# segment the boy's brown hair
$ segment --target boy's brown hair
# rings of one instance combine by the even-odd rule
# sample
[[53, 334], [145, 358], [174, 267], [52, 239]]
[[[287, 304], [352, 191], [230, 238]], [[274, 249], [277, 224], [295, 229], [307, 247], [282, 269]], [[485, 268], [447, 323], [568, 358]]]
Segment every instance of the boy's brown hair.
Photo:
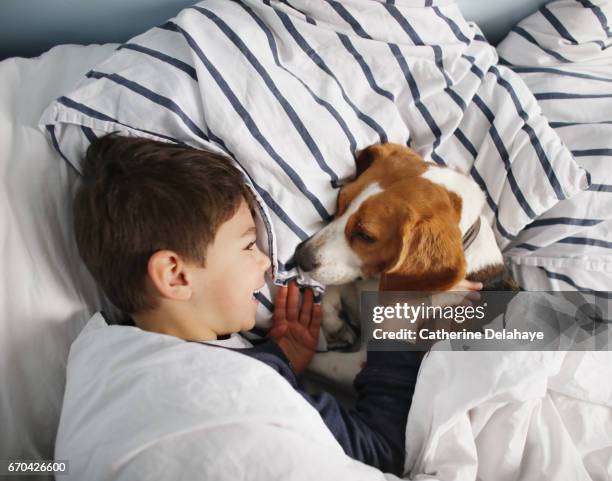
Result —
[[207, 247], [213, 242], [218, 228], [233, 216], [243, 199], [252, 205], [252, 195], [244, 182], [243, 176], [226, 157], [211, 152], [140, 138], [123, 137], [115, 134], [109, 134], [92, 142], [87, 151], [84, 163], [82, 183], [73, 201], [74, 229], [79, 253], [98, 284], [113, 304], [126, 313], [143, 312], [157, 307], [157, 300], [146, 292], [145, 283], [149, 258], [157, 251], [167, 249], [174, 251], [185, 260], [204, 267]]

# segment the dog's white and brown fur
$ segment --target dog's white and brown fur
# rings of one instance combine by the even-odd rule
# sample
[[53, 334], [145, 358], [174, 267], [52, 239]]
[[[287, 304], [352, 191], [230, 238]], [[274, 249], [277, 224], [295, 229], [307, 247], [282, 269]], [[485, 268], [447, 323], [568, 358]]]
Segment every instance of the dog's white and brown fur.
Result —
[[381, 144], [369, 147], [356, 156], [357, 172], [354, 180], [343, 186], [339, 194], [336, 214], [333, 221], [297, 248], [295, 258], [298, 266], [316, 281], [328, 286], [323, 303], [323, 328], [328, 340], [350, 341], [350, 335], [339, 315], [341, 298], [356, 310], [355, 280], [369, 280], [369, 289], [377, 289], [379, 276], [384, 273], [387, 290], [443, 291], [450, 288], [463, 278], [484, 283], [484, 289], [495, 290], [518, 289], [505, 267], [491, 227], [481, 215], [486, 198], [475, 181], [460, 172], [425, 161], [413, 150], [398, 144]]

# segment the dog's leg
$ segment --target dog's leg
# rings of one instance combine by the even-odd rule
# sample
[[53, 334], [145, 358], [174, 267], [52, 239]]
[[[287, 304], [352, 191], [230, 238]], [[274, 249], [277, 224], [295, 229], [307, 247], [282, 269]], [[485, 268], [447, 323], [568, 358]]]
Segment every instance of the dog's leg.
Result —
[[328, 347], [347, 347], [352, 345], [355, 340], [355, 335], [351, 329], [344, 321], [340, 315], [342, 308], [342, 292], [340, 286], [328, 286], [322, 300], [322, 328], [328, 343]]
[[314, 357], [308, 369], [310, 374], [323, 379], [328, 382], [339, 383], [344, 389], [351, 390], [354, 379], [363, 367], [366, 361], [367, 356], [365, 350], [353, 352], [335, 352], [317, 353]]

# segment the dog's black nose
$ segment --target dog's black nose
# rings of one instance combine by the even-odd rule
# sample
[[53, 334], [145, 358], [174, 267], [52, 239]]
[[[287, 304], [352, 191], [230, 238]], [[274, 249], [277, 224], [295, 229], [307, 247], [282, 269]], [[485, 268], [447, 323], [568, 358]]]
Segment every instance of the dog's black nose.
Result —
[[314, 269], [318, 265], [315, 261], [314, 256], [310, 248], [306, 244], [307, 241], [302, 241], [296, 248], [294, 255], [294, 260], [297, 266], [304, 272], [308, 272]]

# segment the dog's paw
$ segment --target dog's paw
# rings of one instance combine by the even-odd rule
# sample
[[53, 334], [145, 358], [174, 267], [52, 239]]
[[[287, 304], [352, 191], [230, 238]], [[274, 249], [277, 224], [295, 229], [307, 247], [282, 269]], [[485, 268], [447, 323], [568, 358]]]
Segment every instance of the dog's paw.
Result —
[[327, 342], [328, 350], [350, 350], [355, 344], [357, 340], [356, 334], [348, 324], [342, 322], [340, 329], [328, 333], [324, 328], [324, 332]]

